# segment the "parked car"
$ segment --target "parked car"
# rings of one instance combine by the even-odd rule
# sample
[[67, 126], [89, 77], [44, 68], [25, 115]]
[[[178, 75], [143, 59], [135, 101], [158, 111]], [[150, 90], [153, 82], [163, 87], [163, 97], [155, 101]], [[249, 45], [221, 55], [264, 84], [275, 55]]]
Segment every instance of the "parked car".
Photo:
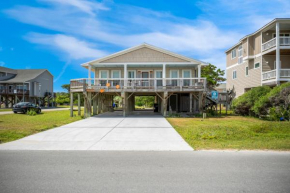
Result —
[[38, 113], [41, 113], [41, 108], [35, 104], [28, 102], [22, 102], [18, 103], [14, 105], [13, 106], [12, 112], [13, 111], [15, 113], [21, 112], [24, 113], [28, 113], [26, 112], [30, 110], [34, 110]]

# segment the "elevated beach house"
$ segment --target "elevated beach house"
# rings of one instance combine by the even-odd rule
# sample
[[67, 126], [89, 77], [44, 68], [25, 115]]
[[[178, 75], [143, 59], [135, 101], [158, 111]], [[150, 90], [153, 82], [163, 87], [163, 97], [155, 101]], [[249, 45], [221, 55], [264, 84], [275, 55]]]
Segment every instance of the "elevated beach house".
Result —
[[112, 109], [112, 105], [114, 96], [118, 96], [122, 97], [122, 110], [124, 116], [134, 113], [135, 109], [135, 96], [155, 96], [155, 104], [157, 111], [165, 116], [169, 112], [186, 112], [190, 113], [199, 112], [202, 107], [202, 101], [203, 95], [206, 90], [206, 79], [201, 77], [201, 69], [203, 65], [207, 65], [207, 63], [180, 55], [148, 44], [144, 44], [112, 54], [108, 56], [84, 63], [82, 67], [88, 69], [88, 78], [74, 79], [70, 81], [70, 86], [71, 96], [73, 99], [73, 93], [83, 94], [85, 99], [85, 115], [98, 114]]

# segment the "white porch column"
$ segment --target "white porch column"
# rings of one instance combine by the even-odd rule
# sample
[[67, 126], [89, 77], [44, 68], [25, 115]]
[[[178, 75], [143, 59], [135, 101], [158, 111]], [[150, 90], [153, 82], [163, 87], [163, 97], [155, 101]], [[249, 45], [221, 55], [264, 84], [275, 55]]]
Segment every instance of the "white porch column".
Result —
[[198, 82], [200, 82], [201, 74], [201, 64], [199, 64], [198, 67]]
[[88, 86], [91, 87], [91, 66], [92, 65], [88, 64], [88, 80], [89, 78], [88, 82]]
[[163, 64], [162, 76], [163, 80], [163, 87], [167, 86], [166, 85], [166, 78], [165, 80], [166, 76], [166, 64]]
[[127, 74], [128, 76], [127, 68], [127, 64], [124, 64], [124, 87], [127, 88]]
[[280, 66], [281, 68], [280, 63], [280, 29], [279, 22], [277, 22], [276, 25], [276, 78], [277, 84], [280, 84]]

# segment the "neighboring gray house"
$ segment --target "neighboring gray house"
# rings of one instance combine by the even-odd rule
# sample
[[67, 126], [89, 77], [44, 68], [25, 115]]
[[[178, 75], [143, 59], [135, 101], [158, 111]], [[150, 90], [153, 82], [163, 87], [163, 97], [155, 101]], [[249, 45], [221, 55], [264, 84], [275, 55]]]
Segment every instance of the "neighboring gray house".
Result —
[[6, 108], [11, 107], [15, 104], [22, 101], [31, 102], [44, 106], [46, 102], [50, 102], [47, 100], [53, 98], [53, 76], [48, 70], [44, 69], [26, 69], [24, 70], [12, 69], [4, 67], [0, 67], [0, 107], [5, 106]]

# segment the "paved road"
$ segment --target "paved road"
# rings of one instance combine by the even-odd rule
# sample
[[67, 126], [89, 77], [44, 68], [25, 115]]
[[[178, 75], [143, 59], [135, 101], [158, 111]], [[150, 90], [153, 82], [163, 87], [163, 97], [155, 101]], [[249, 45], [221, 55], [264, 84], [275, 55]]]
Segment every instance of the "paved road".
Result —
[[[42, 112], [52, 111], [56, 111], [69, 110], [69, 108], [49, 108], [45, 109], [46, 108], [42, 109], [41, 108]], [[12, 110], [10, 111], [6, 111], [0, 112], [0, 115], [11, 114], [13, 114]]]
[[134, 150], [138, 151], [141, 150], [152, 151], [156, 150], [183, 151], [192, 151], [193, 149], [188, 145], [162, 115], [153, 115], [149, 112], [144, 112], [144, 114], [124, 118], [121, 112], [115, 112], [113, 113], [108, 113], [86, 119], [33, 135], [24, 138], [19, 140], [3, 144], [0, 145], [0, 150]]
[[265, 193], [269, 192], [290, 193], [290, 153], [276, 152], [214, 152], [204, 151], [168, 152], [170, 151], [158, 152], [94, 151], [0, 151], [0, 188], [1, 192], [6, 193], [11, 192], [15, 193], [20, 192], [24, 193], [55, 192], [136, 192], [140, 193], [147, 192], [151, 193], [158, 192], [170, 192], [174, 193], [181, 192], [223, 193], [244, 192]]

